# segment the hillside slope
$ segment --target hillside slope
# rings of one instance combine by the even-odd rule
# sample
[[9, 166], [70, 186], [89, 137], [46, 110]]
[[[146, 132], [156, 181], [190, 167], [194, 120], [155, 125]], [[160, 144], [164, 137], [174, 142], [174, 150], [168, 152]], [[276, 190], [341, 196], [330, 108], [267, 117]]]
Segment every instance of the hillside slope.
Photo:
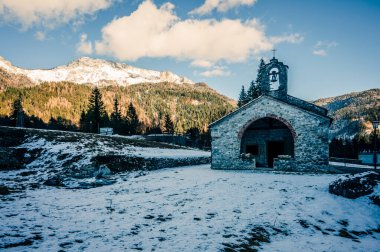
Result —
[[320, 99], [315, 101], [315, 104], [326, 108], [329, 110], [329, 114], [334, 120], [330, 129], [330, 139], [336, 137], [340, 138], [344, 137], [353, 138], [358, 133], [364, 135], [370, 134], [372, 130], [371, 120], [377, 116], [380, 116], [380, 89], [373, 89], [360, 92], [355, 92], [339, 96]]
[[234, 109], [235, 105], [234, 101], [220, 94], [203, 83], [196, 84], [192, 81], [169, 72], [162, 72], [138, 68], [126, 64], [103, 60], [84, 57], [74, 61], [67, 65], [45, 70], [38, 69], [30, 70], [20, 68], [0, 57], [0, 117], [10, 116], [12, 104], [21, 93], [23, 100], [23, 106], [27, 116], [34, 116], [37, 120], [41, 119], [44, 123], [48, 123], [50, 119], [60, 120], [65, 125], [78, 125], [81, 113], [87, 110], [91, 89], [96, 85], [100, 87], [107, 113], [111, 114], [115, 97], [119, 100], [122, 115], [126, 115], [126, 109], [131, 101], [135, 107], [140, 120], [145, 128], [163, 123], [163, 116], [168, 113], [175, 124], [176, 132], [181, 133], [193, 127], [205, 131], [210, 123]]
[[[112, 112], [114, 99], [117, 95], [119, 99], [122, 115], [125, 115], [128, 104], [132, 102], [136, 108], [140, 121], [146, 126], [163, 123], [163, 115], [169, 114], [175, 123], [177, 132], [183, 132], [190, 128], [195, 127], [203, 130], [207, 129], [208, 124], [233, 110], [235, 105], [234, 101], [218, 93], [204, 84], [184, 84], [180, 85], [171, 83], [158, 83], [153, 85], [146, 83], [145, 84], [133, 85], [124, 87], [118, 86], [112, 86], [100, 87], [106, 109], [109, 114]], [[92, 86], [76, 84], [64, 82], [58, 83], [44, 83], [40, 85], [19, 88], [15, 87], [8, 87], [0, 92], [0, 116], [8, 116], [11, 112], [11, 107], [13, 102], [21, 93], [23, 97], [23, 104], [25, 112], [30, 116], [35, 116], [42, 119], [45, 123], [49, 122], [50, 118], [60, 118], [71, 123], [78, 124], [79, 122], [81, 111], [87, 109]]]

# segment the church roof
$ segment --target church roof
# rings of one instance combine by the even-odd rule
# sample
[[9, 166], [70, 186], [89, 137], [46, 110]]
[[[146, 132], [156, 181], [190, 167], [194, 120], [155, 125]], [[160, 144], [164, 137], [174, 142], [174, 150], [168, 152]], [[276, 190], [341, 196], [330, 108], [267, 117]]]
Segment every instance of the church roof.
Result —
[[223, 117], [216, 121], [210, 124], [209, 127], [212, 127], [220, 123], [226, 119], [232, 116], [240, 111], [244, 108], [257, 101], [264, 98], [264, 97], [276, 100], [298, 108], [303, 110], [326, 118], [330, 120], [330, 124], [332, 120], [332, 118], [327, 115], [328, 111], [328, 110], [324, 108], [298, 98], [288, 95], [284, 98], [272, 97], [274, 96], [266, 95], [264, 94], [246, 104], [232, 112]]

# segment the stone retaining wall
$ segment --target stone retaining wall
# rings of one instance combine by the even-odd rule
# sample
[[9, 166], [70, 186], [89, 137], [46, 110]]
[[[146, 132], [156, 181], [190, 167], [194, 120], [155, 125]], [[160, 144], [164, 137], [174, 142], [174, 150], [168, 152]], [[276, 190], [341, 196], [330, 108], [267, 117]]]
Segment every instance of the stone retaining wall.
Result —
[[131, 156], [111, 155], [100, 155], [95, 157], [91, 160], [93, 164], [84, 166], [78, 168], [76, 167], [69, 168], [63, 173], [67, 176], [75, 178], [82, 178], [93, 177], [98, 170], [101, 165], [107, 166], [111, 171], [115, 173], [128, 171], [145, 170], [155, 170], [165, 168], [170, 168], [174, 167], [195, 165], [208, 164], [211, 162], [210, 157], [177, 158], [147, 158]]

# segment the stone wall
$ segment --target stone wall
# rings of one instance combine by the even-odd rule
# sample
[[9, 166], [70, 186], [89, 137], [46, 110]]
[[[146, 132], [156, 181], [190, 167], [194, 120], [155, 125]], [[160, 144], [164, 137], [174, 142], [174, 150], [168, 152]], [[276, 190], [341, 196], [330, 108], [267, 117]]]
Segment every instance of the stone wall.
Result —
[[294, 164], [302, 164], [302, 169], [313, 169], [315, 167], [328, 165], [329, 150], [328, 145], [328, 130], [330, 123], [330, 119], [299, 108], [268, 96], [261, 96], [261, 97], [243, 107], [211, 125], [210, 125], [212, 140], [212, 169], [252, 169], [240, 157], [241, 139], [245, 131], [251, 123], [259, 119], [266, 117], [277, 119], [287, 125], [294, 139]]

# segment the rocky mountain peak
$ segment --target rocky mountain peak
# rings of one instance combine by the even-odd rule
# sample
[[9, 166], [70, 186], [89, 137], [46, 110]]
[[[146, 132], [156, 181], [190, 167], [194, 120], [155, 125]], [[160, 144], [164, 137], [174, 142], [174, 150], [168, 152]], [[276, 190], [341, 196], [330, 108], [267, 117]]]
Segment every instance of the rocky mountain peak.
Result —
[[117, 63], [112, 61], [87, 57], [82, 57], [75, 60], [66, 65], [60, 66], [50, 69], [35, 69], [31, 70], [15, 67], [11, 63], [0, 57], [0, 68], [2, 68], [9, 73], [23, 75], [30, 79], [33, 83], [38, 84], [44, 82], [59, 82], [64, 81], [73, 82], [79, 84], [90, 84], [113, 85], [127, 86], [130, 85], [144, 83], [156, 83], [169, 82], [177, 84], [194, 84], [194, 82], [187, 78], [180, 76], [168, 71], [161, 71], [149, 70], [135, 67], [122, 63]]

